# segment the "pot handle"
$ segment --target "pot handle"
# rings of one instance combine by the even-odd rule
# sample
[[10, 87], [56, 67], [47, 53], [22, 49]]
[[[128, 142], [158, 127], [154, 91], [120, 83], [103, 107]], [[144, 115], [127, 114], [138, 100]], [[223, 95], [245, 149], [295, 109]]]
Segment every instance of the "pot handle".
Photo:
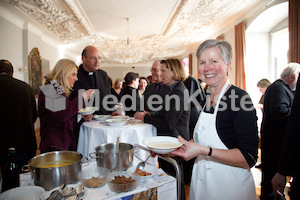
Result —
[[30, 172], [31, 172], [31, 167], [28, 165], [23, 165], [21, 169], [22, 172], [27, 172], [25, 173]]
[[[90, 162], [88, 158], [86, 157], [82, 157], [81, 164], [82, 166], [86, 166], [89, 165]], [[82, 160], [86, 159], [85, 160], [85, 161]]]
[[135, 145], [133, 147], [133, 155], [138, 153], [139, 151], [139, 147]]
[[93, 152], [89, 154], [90, 158], [90, 161], [94, 160], [92, 159], [97, 159], [98, 157], [96, 154], [96, 152]]

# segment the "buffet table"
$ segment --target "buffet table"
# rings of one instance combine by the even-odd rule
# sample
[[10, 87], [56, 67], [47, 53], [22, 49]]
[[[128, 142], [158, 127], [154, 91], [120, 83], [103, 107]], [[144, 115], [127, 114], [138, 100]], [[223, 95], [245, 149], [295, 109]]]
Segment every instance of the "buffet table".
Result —
[[[158, 190], [153, 195], [153, 197], [157, 195], [157, 199], [162, 200], [166, 199], [175, 200], [177, 199], [177, 187], [176, 180], [174, 177], [166, 175], [160, 168], [158, 172], [154, 177], [149, 179], [141, 180], [139, 186], [135, 189], [129, 192], [117, 193], [111, 191], [107, 184], [101, 187], [97, 188], [85, 188], [84, 200], [93, 200], [97, 199], [98, 200], [103, 199], [107, 200], [120, 199], [125, 197], [129, 197], [135, 195], [136, 199], [144, 199], [143, 197], [139, 198], [136, 196], [141, 196], [141, 194], [149, 192], [154, 188]], [[32, 182], [30, 172], [25, 174], [21, 174], [20, 177], [21, 186], [32, 185]], [[96, 162], [91, 162], [87, 165], [82, 165], [82, 171], [87, 169], [96, 167]], [[45, 197], [48, 198], [53, 190], [47, 191]], [[74, 187], [81, 183], [79, 182], [75, 184], [68, 185], [68, 187]]]
[[[79, 137], [77, 152], [81, 153], [84, 157], [89, 157], [89, 154], [95, 152], [95, 147], [105, 143], [114, 143], [117, 141], [117, 137], [120, 137], [120, 143], [128, 143], [133, 145], [137, 144], [142, 145], [143, 139], [150, 137], [156, 136], [157, 134], [156, 128], [153, 125], [144, 123], [130, 123], [120, 127], [112, 127], [108, 125], [104, 122], [94, 121], [89, 122], [84, 122], [81, 126], [80, 130]], [[149, 154], [148, 152], [141, 150], [134, 155], [141, 160], [136, 160], [138, 161], [146, 159]], [[158, 166], [156, 158], [150, 158], [147, 163]], [[136, 162], [135, 159], [133, 165]]]

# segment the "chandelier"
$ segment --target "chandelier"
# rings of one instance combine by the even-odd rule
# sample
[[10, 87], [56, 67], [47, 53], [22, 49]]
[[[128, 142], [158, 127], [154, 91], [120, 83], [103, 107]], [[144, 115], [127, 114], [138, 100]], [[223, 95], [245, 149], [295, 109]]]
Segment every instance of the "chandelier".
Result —
[[127, 22], [127, 34], [126, 43], [124, 43], [124, 45], [119, 46], [119, 47], [115, 54], [114, 59], [116, 62], [125, 63], [129, 63], [129, 64], [133, 63], [137, 63], [142, 61], [143, 60], [143, 56], [141, 52], [135, 49], [135, 46], [131, 44], [129, 37], [129, 18], [125, 18]]

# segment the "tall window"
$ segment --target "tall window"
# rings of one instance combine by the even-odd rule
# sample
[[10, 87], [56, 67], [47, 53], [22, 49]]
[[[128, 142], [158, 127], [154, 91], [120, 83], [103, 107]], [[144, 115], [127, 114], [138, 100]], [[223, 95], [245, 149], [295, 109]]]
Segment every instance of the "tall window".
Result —
[[271, 53], [272, 51], [271, 58], [271, 63], [272, 67], [275, 71], [274, 73], [275, 77], [273, 77], [275, 80], [279, 78], [280, 78], [280, 74], [285, 67], [287, 66], [288, 60], [289, 37], [288, 29], [289, 28], [285, 28], [285, 29], [275, 32], [271, 34]]

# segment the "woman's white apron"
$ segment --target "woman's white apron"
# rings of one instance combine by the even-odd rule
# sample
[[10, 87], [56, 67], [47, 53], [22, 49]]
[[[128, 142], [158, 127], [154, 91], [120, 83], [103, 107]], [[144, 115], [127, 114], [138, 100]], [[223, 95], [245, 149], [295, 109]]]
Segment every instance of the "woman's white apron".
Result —
[[[255, 187], [252, 174], [251, 174], [250, 170], [238, 167], [235, 167], [220, 163], [209, 157], [201, 155], [197, 157], [193, 168], [190, 192], [189, 197], [190, 200], [255, 200], [256, 198]], [[205, 146], [211, 146], [212, 148], [223, 149], [228, 149], [221, 140], [218, 135], [216, 128], [216, 117], [221, 97], [223, 96], [229, 84], [228, 80], [222, 90], [219, 97], [213, 114], [202, 112], [195, 127], [194, 136], [194, 141], [199, 144]]]

